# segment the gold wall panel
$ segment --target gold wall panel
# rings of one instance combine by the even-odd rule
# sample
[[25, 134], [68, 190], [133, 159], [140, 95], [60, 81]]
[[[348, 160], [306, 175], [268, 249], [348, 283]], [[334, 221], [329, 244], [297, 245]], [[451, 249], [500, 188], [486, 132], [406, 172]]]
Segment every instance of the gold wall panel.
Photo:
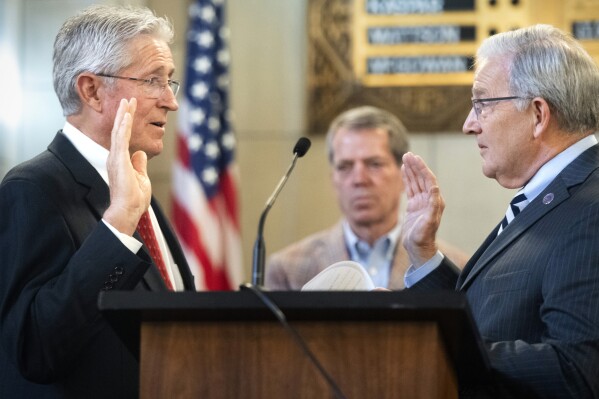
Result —
[[599, 0], [308, 0], [308, 130], [313, 133], [324, 133], [331, 120], [343, 110], [360, 105], [374, 105], [389, 110], [398, 116], [411, 132], [459, 131], [470, 108], [470, 87], [472, 83], [471, 63], [477, 48], [484, 39], [492, 34], [538, 23], [548, 23], [575, 34], [595, 59], [599, 62]]

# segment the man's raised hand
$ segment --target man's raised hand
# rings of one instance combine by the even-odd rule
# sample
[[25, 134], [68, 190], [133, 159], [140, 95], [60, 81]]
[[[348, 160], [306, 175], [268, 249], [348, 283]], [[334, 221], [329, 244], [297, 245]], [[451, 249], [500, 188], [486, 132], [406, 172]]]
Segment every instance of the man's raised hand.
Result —
[[403, 224], [403, 243], [408, 253], [413, 266], [418, 267], [434, 256], [437, 251], [436, 234], [440, 224], [443, 211], [445, 206], [435, 176], [420, 157], [409, 152], [403, 155], [402, 174], [408, 202]]
[[132, 235], [136, 228], [141, 215], [148, 209], [151, 198], [151, 184], [147, 174], [147, 155], [142, 151], [138, 151], [131, 155], [129, 151], [129, 145], [131, 136], [132, 122], [136, 111], [137, 101], [134, 97], [129, 100], [121, 99], [111, 134], [111, 144], [107, 164], [110, 194], [110, 205], [103, 215], [105, 220], [122, 233]]

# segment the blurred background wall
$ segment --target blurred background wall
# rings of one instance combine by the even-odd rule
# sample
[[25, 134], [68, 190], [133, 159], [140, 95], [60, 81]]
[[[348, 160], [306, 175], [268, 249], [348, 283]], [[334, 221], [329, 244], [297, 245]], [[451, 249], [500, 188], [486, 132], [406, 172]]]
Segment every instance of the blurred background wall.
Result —
[[[231, 101], [238, 144], [237, 161], [240, 173], [241, 219], [246, 281], [249, 281], [252, 249], [261, 210], [291, 160], [293, 146], [300, 136], [309, 136], [313, 147], [300, 161], [287, 185], [270, 213], [265, 230], [266, 249], [269, 254], [306, 235], [326, 227], [338, 220], [339, 214], [330, 184], [322, 132], [306, 132], [306, 114], [307, 0], [227, 0], [227, 15], [230, 34], [231, 72]], [[101, 2], [86, 0], [0, 0], [0, 74], [3, 78], [3, 93], [0, 97], [0, 178], [12, 166], [42, 151], [65, 122], [52, 87], [52, 45], [56, 33], [65, 18], [90, 4]], [[472, 253], [495, 224], [500, 220], [513, 193], [482, 175], [480, 157], [474, 139], [455, 130], [414, 134], [410, 137], [412, 150], [423, 157], [438, 176], [447, 206], [439, 236]], [[172, 50], [180, 72], [184, 69], [188, 0], [103, 1], [105, 3], [147, 5], [161, 15], [168, 15], [174, 23], [177, 34]], [[166, 208], [170, 207], [171, 168], [174, 152], [176, 113], [169, 115], [169, 128], [164, 154], [151, 162], [150, 171], [154, 192]]]

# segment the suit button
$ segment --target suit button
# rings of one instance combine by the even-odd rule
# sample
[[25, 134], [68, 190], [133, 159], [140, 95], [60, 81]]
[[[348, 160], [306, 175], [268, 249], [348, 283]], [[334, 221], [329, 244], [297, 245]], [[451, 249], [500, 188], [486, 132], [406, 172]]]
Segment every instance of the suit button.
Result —
[[118, 277], [112, 274], [110, 274], [109, 277], [110, 282], [112, 283], [116, 283], [118, 281]]
[[117, 265], [114, 269], [114, 273], [118, 276], [122, 275], [124, 273], [124, 269], [122, 267], [118, 266]]
[[104, 290], [109, 290], [113, 288], [113, 284], [110, 282], [106, 281], [104, 284]]

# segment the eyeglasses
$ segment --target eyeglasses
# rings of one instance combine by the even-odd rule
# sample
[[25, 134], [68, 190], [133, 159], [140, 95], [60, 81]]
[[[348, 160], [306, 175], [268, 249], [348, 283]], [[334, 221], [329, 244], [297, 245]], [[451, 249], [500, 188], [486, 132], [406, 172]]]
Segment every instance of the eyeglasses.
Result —
[[95, 75], [103, 77], [121, 79], [133, 81], [141, 82], [144, 89], [144, 93], [150, 98], [156, 99], [160, 97], [164, 91], [167, 85], [169, 86], [175, 96], [176, 96], [179, 90], [180, 86], [180, 82], [175, 80], [170, 79], [166, 81], [160, 78], [154, 77], [147, 79], [119, 76], [98, 73]]
[[487, 102], [495, 102], [508, 100], [521, 99], [526, 99], [525, 97], [515, 96], [508, 96], [506, 97], [484, 98], [475, 99], [471, 99], [472, 105], [478, 120], [480, 116], [485, 108]]

